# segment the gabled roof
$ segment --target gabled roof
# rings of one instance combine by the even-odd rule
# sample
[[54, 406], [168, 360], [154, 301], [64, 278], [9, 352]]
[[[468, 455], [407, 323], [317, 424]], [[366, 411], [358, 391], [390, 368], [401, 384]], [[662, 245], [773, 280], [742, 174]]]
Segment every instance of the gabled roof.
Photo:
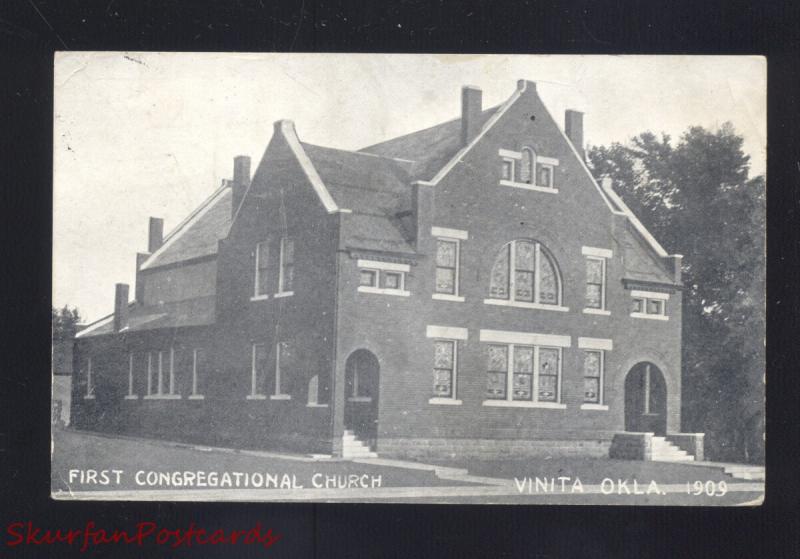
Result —
[[218, 189], [168, 235], [160, 248], [151, 255], [142, 265], [141, 269], [145, 270], [207, 256], [212, 256], [217, 254], [219, 240], [227, 237], [231, 224], [231, 209], [232, 197], [231, 186], [224, 180], [222, 186]]

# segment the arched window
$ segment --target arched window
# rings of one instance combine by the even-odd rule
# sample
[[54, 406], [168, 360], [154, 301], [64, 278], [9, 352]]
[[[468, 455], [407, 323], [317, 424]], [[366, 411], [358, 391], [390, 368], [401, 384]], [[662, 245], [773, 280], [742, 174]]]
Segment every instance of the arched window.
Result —
[[533, 180], [535, 165], [535, 154], [532, 149], [527, 147], [522, 149], [522, 157], [520, 163], [518, 180], [523, 183], [532, 184]]
[[490, 279], [490, 298], [550, 305], [561, 305], [561, 285], [558, 269], [552, 256], [540, 243], [528, 240], [516, 240], [504, 245], [496, 257], [492, 269]]

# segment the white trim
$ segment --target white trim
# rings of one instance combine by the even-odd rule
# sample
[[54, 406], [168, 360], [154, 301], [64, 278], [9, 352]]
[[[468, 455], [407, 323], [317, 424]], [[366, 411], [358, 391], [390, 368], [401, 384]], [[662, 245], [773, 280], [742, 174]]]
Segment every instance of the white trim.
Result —
[[95, 395], [93, 394], [89, 394], [91, 395], [84, 395], [83, 399], [88, 399], [92, 400], [95, 399]]
[[511, 150], [500, 148], [498, 151], [498, 155], [505, 158], [520, 160], [522, 159], [522, 153]]
[[246, 400], [265, 400], [267, 399], [266, 395], [260, 394], [249, 394], [246, 396]]
[[555, 167], [559, 165], [559, 160], [555, 158], [540, 156], [537, 155], [536, 159], [536, 163], [539, 164], [551, 166]]
[[462, 400], [451, 398], [435, 397], [431, 397], [428, 401], [429, 404], [438, 405], [462, 405]]
[[348, 403], [349, 402], [353, 402], [362, 403], [372, 402], [372, 397], [368, 396], [351, 396], [347, 398]]
[[145, 400], [177, 400], [183, 398], [178, 394], [154, 394], [145, 396], [144, 397]]
[[279, 129], [303, 170], [321, 202], [328, 213], [335, 213], [340, 210], [313, 165], [310, 159], [303, 149], [296, 132], [294, 122], [290, 120], [281, 120], [276, 123]]
[[640, 318], [656, 320], [667, 321], [670, 319], [667, 315], [657, 314], [650, 314], [635, 312], [630, 312], [630, 316], [634, 318]]
[[405, 272], [410, 272], [410, 265], [404, 264], [377, 261], [362, 259], [357, 259], [357, 266], [360, 268], [364, 268]]
[[429, 183], [434, 186], [443, 179], [452, 169], [455, 165], [463, 159], [467, 154], [483, 137], [505, 113], [521, 96], [527, 87], [527, 83], [523, 81], [516, 90], [504, 104], [499, 107], [497, 111], [493, 114], [483, 126], [479, 133], [464, 147], [456, 153], [446, 165], [440, 169]]
[[389, 295], [408, 297], [410, 296], [410, 292], [405, 290], [384, 288], [380, 288], [368, 286], [358, 286], [357, 292], [366, 293]]
[[485, 400], [482, 402], [482, 406], [489, 407], [504, 407], [527, 408], [558, 409], [566, 409], [566, 404], [555, 402], [539, 402], [515, 400], [501, 400]]
[[269, 299], [269, 295], [267, 294], [263, 294], [265, 295], [254, 296], [250, 297], [250, 301], [261, 301]]
[[270, 401], [271, 400], [291, 400], [291, 395], [285, 394], [273, 394], [269, 396]]
[[585, 314], [596, 315], [602, 315], [607, 316], [611, 315], [611, 311], [609, 310], [604, 309], [588, 308], [584, 308], [581, 312]]
[[657, 254], [661, 258], [668, 256], [667, 252], [645, 227], [633, 213], [630, 209], [611, 187], [610, 182], [603, 181], [602, 189], [626, 215], [631, 223], [634, 227]]
[[329, 406], [328, 404], [324, 403], [307, 403], [306, 407], [311, 408], [328, 408]]
[[147, 258], [141, 265], [140, 270], [148, 269], [152, 263], [201, 218], [221, 200], [228, 189], [227, 183], [224, 181], [222, 186], [219, 188], [208, 198], [192, 213], [180, 223], [164, 239], [162, 245]]
[[205, 398], [205, 396], [200, 394], [191, 394], [193, 395], [189, 395], [187, 399], [190, 400], [204, 400]]
[[449, 294], [439, 293], [432, 293], [432, 299], [439, 300], [457, 302], [465, 302], [465, 298], [462, 296]]
[[581, 410], [588, 410], [605, 411], [609, 411], [609, 406], [604, 404], [584, 403], [580, 407]]
[[583, 337], [578, 337], [578, 349], [603, 350], [613, 350], [613, 339], [607, 339]]
[[93, 331], [109, 323], [113, 320], [113, 313], [96, 321], [76, 334], [74, 338], [79, 338], [83, 337]]
[[591, 256], [603, 258], [613, 258], [613, 251], [609, 249], [599, 248], [586, 246], [582, 246], [581, 249], [582, 254], [586, 256]]
[[498, 182], [501, 186], [505, 186], [528, 190], [555, 194], [559, 192], [558, 188], [541, 186], [533, 184], [519, 182], [502, 179]]
[[480, 330], [479, 338], [481, 342], [512, 344], [527, 345], [535, 345], [557, 347], [571, 347], [571, 336], [510, 331], [488, 330]]
[[529, 309], [545, 310], [563, 312], [568, 312], [570, 308], [559, 305], [554, 305], [512, 300], [484, 298], [484, 304], [492, 305], [513, 307]]
[[285, 292], [281, 292], [277, 293], [273, 296], [275, 299], [293, 296], [294, 295], [294, 291], [289, 291]]
[[467, 328], [443, 326], [428, 325], [426, 329], [426, 338], [440, 338], [450, 340], [468, 340], [468, 332]]
[[442, 237], [459, 240], [468, 240], [469, 235], [468, 231], [464, 230], [441, 227], [435, 226], [431, 226], [431, 236], [436, 237]]
[[669, 300], [671, 294], [660, 292], [642, 291], [636, 290], [632, 290], [630, 293], [633, 298], [645, 298], [652, 299]]
[[139, 396], [134, 394], [129, 394], [124, 396], [124, 400], [138, 400], [139, 398]]

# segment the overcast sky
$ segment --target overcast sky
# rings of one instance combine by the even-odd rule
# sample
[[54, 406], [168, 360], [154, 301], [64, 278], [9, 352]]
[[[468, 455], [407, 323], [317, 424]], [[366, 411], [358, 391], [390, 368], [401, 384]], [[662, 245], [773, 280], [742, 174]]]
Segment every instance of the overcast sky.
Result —
[[764, 173], [766, 156], [766, 60], [760, 57], [618, 56], [219, 54], [85, 53], [58, 53], [55, 66], [53, 305], [77, 306], [85, 320], [93, 321], [113, 311], [114, 282], [134, 284], [136, 251], [146, 251], [148, 216], [164, 217], [166, 234], [231, 174], [234, 155], [251, 155], [254, 169], [266, 148], [277, 119], [292, 119], [302, 141], [353, 150], [460, 116], [460, 86], [471, 83], [483, 89], [484, 106], [496, 105], [511, 96], [519, 78], [532, 80], [556, 121], [563, 125], [563, 111], [568, 108], [585, 111], [585, 139], [590, 146], [625, 140], [645, 130], [664, 131], [676, 138], [691, 124], [714, 128], [729, 120], [745, 139], [744, 149], [751, 157], [751, 175]]

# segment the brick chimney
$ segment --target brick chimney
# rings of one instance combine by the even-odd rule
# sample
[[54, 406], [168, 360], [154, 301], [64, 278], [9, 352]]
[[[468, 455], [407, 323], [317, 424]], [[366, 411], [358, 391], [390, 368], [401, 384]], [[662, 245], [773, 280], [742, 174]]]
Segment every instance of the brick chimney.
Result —
[[466, 145], [478, 135], [480, 117], [482, 110], [482, 90], [475, 86], [467, 85], [462, 87], [462, 104], [461, 127], [461, 135], [462, 145]]
[[144, 282], [141, 273], [141, 268], [143, 264], [151, 255], [151, 253], [136, 253], [136, 264], [135, 287], [135, 301], [140, 304], [144, 304]]
[[250, 170], [251, 164], [251, 160], [249, 156], [241, 155], [234, 157], [234, 165], [232, 187], [232, 202], [231, 206], [232, 216], [235, 215], [251, 181], [251, 174]]
[[127, 284], [118, 283], [115, 287], [115, 296], [113, 322], [114, 332], [118, 332], [128, 326], [128, 307], [129, 285]]
[[160, 248], [163, 243], [163, 218], [150, 217], [149, 220], [148, 248], [148, 252], [153, 253]]
[[583, 128], [583, 113], [578, 111], [568, 109], [565, 113], [565, 133], [576, 149], [583, 161], [585, 159]]

